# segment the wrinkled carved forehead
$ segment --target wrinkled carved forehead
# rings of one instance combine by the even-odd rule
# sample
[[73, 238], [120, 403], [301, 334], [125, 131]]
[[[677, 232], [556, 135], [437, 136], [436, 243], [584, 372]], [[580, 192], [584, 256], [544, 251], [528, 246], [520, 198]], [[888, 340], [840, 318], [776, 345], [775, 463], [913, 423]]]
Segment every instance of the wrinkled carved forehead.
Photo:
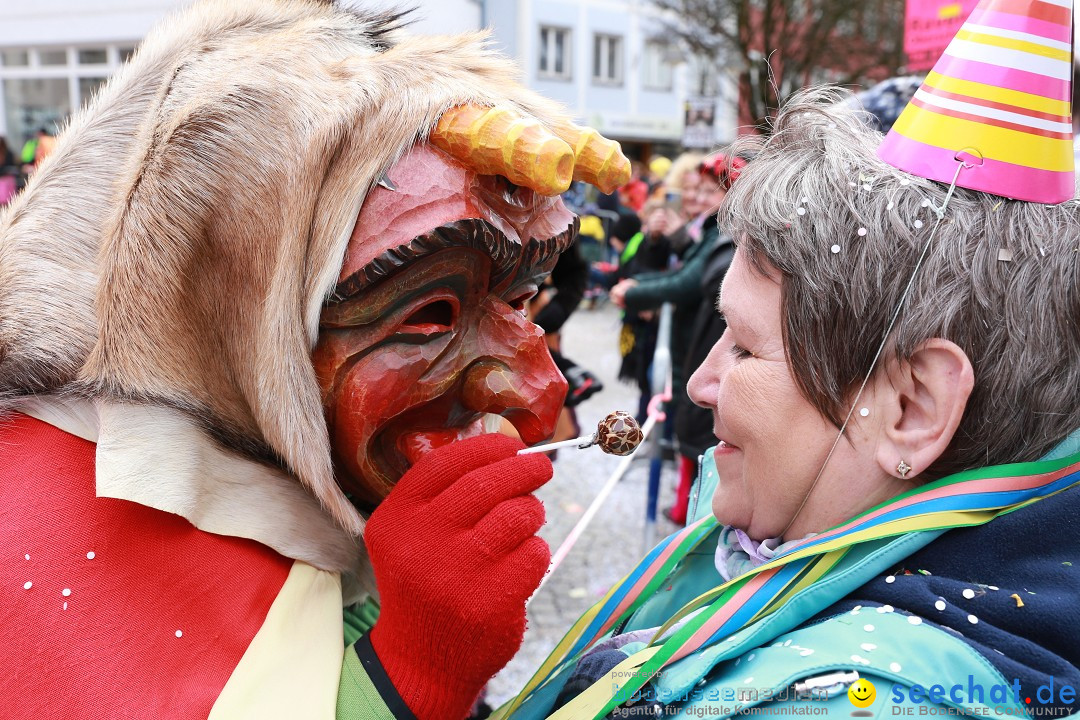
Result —
[[387, 173], [393, 189], [379, 185], [369, 193], [359, 214], [349, 244], [336, 291], [330, 302], [339, 301], [359, 292], [413, 260], [447, 247], [471, 247], [485, 252], [493, 259], [492, 290], [542, 270], [573, 242], [576, 231], [576, 217], [566, 209], [559, 197], [547, 197], [513, 184], [501, 176], [480, 175], [438, 149], [426, 144], [415, 145]]

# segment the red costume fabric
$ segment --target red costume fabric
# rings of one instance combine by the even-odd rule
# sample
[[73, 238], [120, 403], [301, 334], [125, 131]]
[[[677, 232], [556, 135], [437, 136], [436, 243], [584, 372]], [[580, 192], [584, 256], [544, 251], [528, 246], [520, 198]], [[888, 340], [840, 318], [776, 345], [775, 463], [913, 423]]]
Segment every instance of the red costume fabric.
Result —
[[203, 533], [181, 517], [126, 501], [95, 497], [95, 445], [26, 415], [13, 414], [0, 422], [0, 438], [5, 460], [0, 470], [0, 545], [15, 552], [0, 563], [0, 645], [5, 671], [0, 676], [0, 718], [205, 718], [259, 628], [294, 562], [254, 541]]

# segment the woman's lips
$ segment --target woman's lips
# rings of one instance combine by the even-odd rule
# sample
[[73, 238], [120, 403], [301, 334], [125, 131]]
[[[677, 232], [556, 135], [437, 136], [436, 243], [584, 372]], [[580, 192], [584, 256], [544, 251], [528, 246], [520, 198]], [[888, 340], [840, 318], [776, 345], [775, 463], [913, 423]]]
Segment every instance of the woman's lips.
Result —
[[725, 454], [739, 450], [740, 448], [724, 440], [720, 440], [714, 451], [714, 454]]

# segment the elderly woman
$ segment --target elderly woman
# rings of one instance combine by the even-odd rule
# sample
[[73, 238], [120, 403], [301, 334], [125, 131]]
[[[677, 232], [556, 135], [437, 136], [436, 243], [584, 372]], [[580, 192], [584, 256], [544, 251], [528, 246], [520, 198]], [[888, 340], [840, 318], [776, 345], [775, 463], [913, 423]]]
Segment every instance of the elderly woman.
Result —
[[[1080, 338], [1074, 319], [1080, 316], [1077, 204], [1034, 205], [962, 189], [954, 192], [919, 271], [914, 271], [949, 188], [898, 171], [876, 158], [879, 137], [853, 112], [830, 105], [835, 95], [817, 91], [794, 100], [777, 120], [776, 131], [729, 194], [720, 219], [740, 244], [718, 302], [729, 328], [688, 384], [693, 402], [711, 410], [718, 446], [705, 459], [692, 517], [702, 518], [710, 496], [719, 540], [695, 545], [661, 591], [642, 601], [611, 637], [586, 653], [572, 672], [561, 699], [580, 712], [591, 705], [571, 697], [598, 680], [634, 686], [606, 674], [631, 655], [636, 676], [650, 676], [656, 701], [709, 706], [708, 687], [748, 690], [711, 703], [730, 712], [833, 670], [855, 669], [880, 687], [877, 708], [914, 700], [962, 707], [1027, 705], [1074, 711], [1075, 688], [1080, 681], [1080, 563], [1080, 527], [1074, 518], [1080, 492], [1062, 456], [1078, 457]], [[862, 529], [869, 541], [848, 543], [845, 556], [794, 568], [792, 577], [771, 587], [788, 596], [740, 606], [738, 593], [752, 594], [764, 571], [742, 586], [729, 584], [848, 526], [875, 507], [899, 515], [905, 502], [936, 519], [878, 531]], [[991, 506], [988, 498], [962, 499], [981, 479], [1026, 475], [1030, 481], [990, 485], [1001, 490], [1039, 485], [1038, 473], [1061, 477], [1029, 506], [1004, 505], [981, 518], [948, 516], [949, 509]], [[715, 586], [740, 590], [709, 605], [691, 600]], [[711, 612], [710, 637], [690, 637], [696, 619]], [[741, 622], [722, 619], [747, 607], [758, 614]], [[668, 646], [682, 644], [664, 664], [656, 660]], [[823, 684], [856, 680], [835, 675]], [[988, 523], [996, 512], [1017, 511]]]
[[957, 709], [994, 715], [1040, 708], [1057, 715], [1074, 713], [1080, 665], [1080, 528], [1074, 513], [1080, 498], [1080, 390], [1080, 271], [1077, 203], [1035, 205], [939, 184], [898, 171], [875, 155], [881, 137], [832, 93], [818, 90], [791, 101], [724, 203], [720, 222], [740, 243], [718, 303], [729, 327], [688, 385], [693, 402], [710, 409], [719, 446], [705, 455], [687, 529], [664, 542], [578, 622], [502, 717], [591, 718], [680, 707], [690, 716], [725, 716], [756, 704], [812, 703], [817, 714], [867, 708], [880, 716]]

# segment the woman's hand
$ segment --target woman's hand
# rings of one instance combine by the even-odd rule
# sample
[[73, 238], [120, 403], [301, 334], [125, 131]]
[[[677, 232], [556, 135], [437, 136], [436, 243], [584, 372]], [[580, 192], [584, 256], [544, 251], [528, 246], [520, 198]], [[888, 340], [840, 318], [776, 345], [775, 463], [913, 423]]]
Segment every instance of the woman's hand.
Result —
[[625, 297], [627, 292], [638, 284], [637, 281], [631, 278], [627, 278], [616, 284], [609, 293], [610, 300], [618, 307], [625, 308]]
[[645, 227], [646, 235], [666, 235], [678, 228], [681, 223], [678, 214], [668, 207], [662, 207], [654, 210], [647, 219]]
[[545, 575], [550, 559], [549, 547], [536, 533], [545, 521], [544, 507], [531, 493], [552, 477], [552, 464], [541, 454], [517, 455], [523, 443], [501, 435], [483, 435], [433, 450], [412, 467], [373, 513], [365, 529], [365, 539], [374, 568], [382, 610], [370, 637], [375, 651], [399, 694], [419, 720], [457, 720], [464, 717], [485, 683], [514, 656], [522, 641], [525, 628], [525, 603]]

